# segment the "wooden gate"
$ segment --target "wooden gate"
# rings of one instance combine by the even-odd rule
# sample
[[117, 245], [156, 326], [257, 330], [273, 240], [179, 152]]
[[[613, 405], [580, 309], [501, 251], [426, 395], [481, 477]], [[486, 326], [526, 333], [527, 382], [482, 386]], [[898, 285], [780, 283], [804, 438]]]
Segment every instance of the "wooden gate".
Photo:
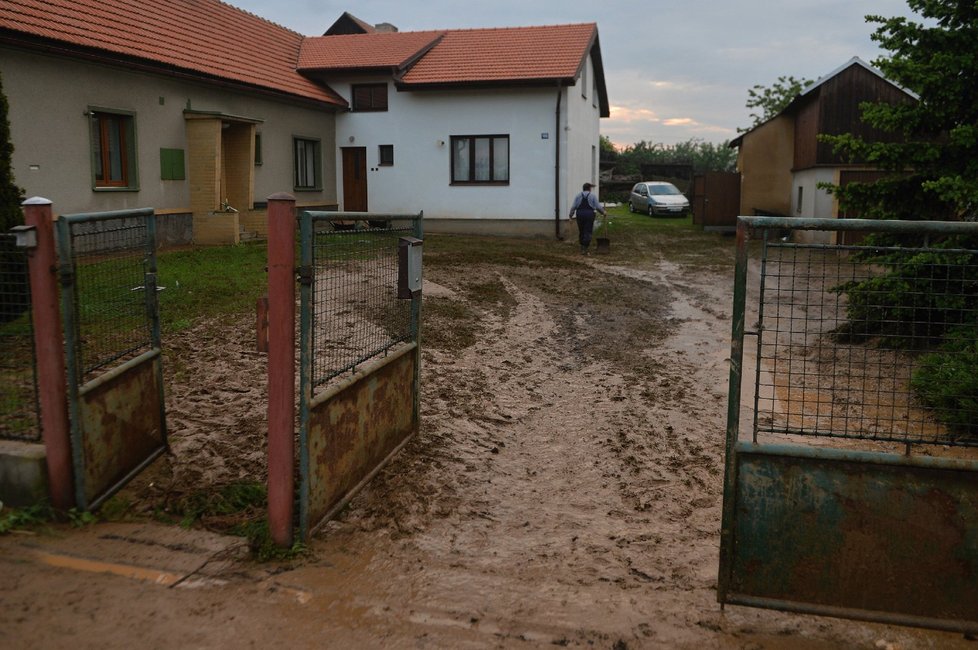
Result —
[[708, 172], [707, 174], [694, 176], [692, 204], [694, 224], [703, 226], [705, 230], [722, 231], [727, 230], [732, 231], [736, 229], [736, 219], [739, 213], [740, 195], [740, 174], [735, 172]]

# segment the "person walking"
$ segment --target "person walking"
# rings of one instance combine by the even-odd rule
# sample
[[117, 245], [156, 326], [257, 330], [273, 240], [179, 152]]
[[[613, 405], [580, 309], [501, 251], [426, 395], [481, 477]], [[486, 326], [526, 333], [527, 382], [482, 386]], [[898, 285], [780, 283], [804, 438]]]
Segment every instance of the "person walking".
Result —
[[592, 191], [593, 185], [589, 183], [584, 183], [582, 191], [576, 195], [572, 203], [569, 215], [571, 219], [576, 219], [579, 232], [579, 241], [581, 249], [581, 254], [589, 255], [589, 247], [592, 237], [594, 222], [596, 213], [600, 213], [606, 218], [606, 212]]

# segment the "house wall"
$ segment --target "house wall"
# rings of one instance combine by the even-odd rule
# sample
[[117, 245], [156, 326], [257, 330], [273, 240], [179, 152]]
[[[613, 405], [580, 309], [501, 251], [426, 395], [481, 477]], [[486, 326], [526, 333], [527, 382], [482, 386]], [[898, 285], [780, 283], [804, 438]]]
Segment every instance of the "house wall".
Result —
[[[819, 167], [795, 172], [792, 179], [793, 195], [793, 202], [791, 215], [803, 218], [837, 218], [837, 203], [834, 197], [825, 190], [818, 187], [819, 182], [837, 184], [839, 169], [827, 167]], [[832, 243], [834, 234], [830, 232], [797, 231], [793, 236], [796, 241], [824, 243]], [[799, 187], [801, 191], [801, 202], [799, 203]]]
[[789, 117], [779, 116], [744, 135], [738, 154], [738, 169], [741, 174], [740, 214], [747, 216], [765, 213], [787, 215], [793, 214], [791, 190], [794, 131], [793, 121]]
[[566, 166], [568, 187], [561, 193], [563, 206], [560, 214], [564, 217], [569, 210], [569, 205], [584, 182], [591, 182], [596, 188], [600, 198], [598, 155], [599, 157], [599, 111], [593, 64], [589, 56], [585, 64], [587, 69], [578, 79], [576, 84], [566, 90], [565, 102], [567, 122], [565, 128], [567, 161]]
[[[16, 183], [25, 189], [27, 196], [42, 196], [53, 201], [56, 212], [65, 213], [112, 210], [151, 206], [164, 213], [187, 213], [191, 212], [190, 164], [187, 160], [187, 180], [160, 180], [160, 148], [188, 149], [188, 129], [183, 110], [210, 111], [260, 120], [256, 128], [262, 134], [262, 165], [254, 167], [252, 201], [262, 202], [271, 194], [284, 191], [295, 193], [298, 202], [319, 205], [336, 203], [335, 171], [331, 152], [335, 149], [334, 114], [328, 109], [298, 105], [285, 101], [187, 80], [4, 46], [0, 51], [0, 69], [10, 106], [9, 116], [14, 147], [13, 170]], [[139, 191], [95, 191], [92, 187], [92, 156], [87, 109], [92, 106], [135, 113]], [[301, 134], [320, 138], [324, 155], [323, 190], [314, 192], [293, 192], [292, 135]]]
[[[556, 152], [557, 137], [561, 138], [560, 214], [564, 222], [573, 189], [591, 177], [593, 147], [596, 156], [599, 140], [598, 109], [592, 106], [593, 89], [583, 99], [579, 88], [557, 88], [471, 89], [444, 91], [397, 91], [389, 81], [387, 112], [347, 112], [336, 116], [336, 141], [338, 147], [366, 147], [368, 211], [378, 213], [414, 213], [423, 210], [428, 231], [507, 233], [553, 236], [554, 231]], [[510, 180], [508, 185], [451, 185], [451, 135], [509, 135], [510, 152]], [[380, 82], [376, 76], [329, 80], [331, 88], [349, 99], [353, 84]], [[394, 166], [379, 166], [379, 148], [383, 144], [394, 145]], [[334, 162], [341, 210], [343, 206], [342, 185], [342, 151], [337, 147]], [[561, 133], [556, 130], [557, 93], [561, 93]]]

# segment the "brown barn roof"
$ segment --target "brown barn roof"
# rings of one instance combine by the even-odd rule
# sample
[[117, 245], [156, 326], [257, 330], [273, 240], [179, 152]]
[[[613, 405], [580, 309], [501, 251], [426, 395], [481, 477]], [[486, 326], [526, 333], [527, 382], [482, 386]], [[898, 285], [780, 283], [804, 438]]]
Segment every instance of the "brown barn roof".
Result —
[[295, 69], [304, 36], [217, 0], [171, 0], [167, 2], [135, 0], [4, 0], [0, 5], [0, 39], [23, 41], [24, 34], [34, 37], [32, 45], [63, 44], [86, 50], [117, 55], [119, 61], [141, 60], [180, 71], [187, 71], [333, 105], [346, 106], [346, 102], [327, 86], [304, 77]]

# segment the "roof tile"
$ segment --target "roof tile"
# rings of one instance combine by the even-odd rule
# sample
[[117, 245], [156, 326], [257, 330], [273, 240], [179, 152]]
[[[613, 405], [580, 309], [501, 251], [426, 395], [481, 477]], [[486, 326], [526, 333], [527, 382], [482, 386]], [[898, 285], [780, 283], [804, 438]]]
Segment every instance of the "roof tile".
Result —
[[182, 69], [336, 105], [346, 105], [345, 101], [329, 88], [300, 75], [295, 66], [304, 36], [217, 0], [175, 0], [147, 2], [140, 0], [5, 0], [0, 5], [0, 28], [171, 66]]
[[403, 81], [406, 85], [417, 85], [563, 79], [573, 79], [587, 54], [596, 31], [596, 26], [592, 23], [546, 26], [488, 29], [450, 30], [436, 46], [405, 74]]
[[388, 68], [401, 69], [445, 33], [440, 31], [419, 31], [417, 32], [397, 32], [326, 36], [306, 38], [302, 46], [298, 61], [298, 69], [323, 71], [336, 70]]

